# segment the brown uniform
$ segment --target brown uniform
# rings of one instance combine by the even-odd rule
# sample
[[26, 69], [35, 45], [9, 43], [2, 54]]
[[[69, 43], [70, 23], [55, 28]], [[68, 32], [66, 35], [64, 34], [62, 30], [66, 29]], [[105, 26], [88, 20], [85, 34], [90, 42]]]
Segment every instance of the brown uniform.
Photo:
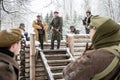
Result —
[[18, 70], [19, 66], [18, 65], [13, 59], [13, 58], [5, 54], [0, 52], [0, 80], [18, 80], [18, 73], [19, 71]]
[[[102, 49], [98, 49], [96, 50], [91, 50], [86, 52], [85, 55], [84, 55], [76, 60], [76, 61], [70, 63], [63, 71], [64, 76], [65, 80], [91, 80], [92, 78], [93, 76], [94, 78], [95, 74], [102, 72], [107, 66], [108, 68], [108, 66], [112, 61], [114, 57], [114, 54], [108, 51]], [[116, 68], [113, 69], [112, 72], [110, 72], [107, 76], [100, 80], [114, 80], [114, 78], [119, 70], [119, 68], [120, 64], [119, 63], [116, 67]]]

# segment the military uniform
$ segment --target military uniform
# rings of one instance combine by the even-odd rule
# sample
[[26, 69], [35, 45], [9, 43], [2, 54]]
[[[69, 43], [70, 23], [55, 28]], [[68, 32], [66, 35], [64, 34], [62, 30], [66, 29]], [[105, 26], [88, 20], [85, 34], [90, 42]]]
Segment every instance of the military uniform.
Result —
[[89, 26], [90, 26], [91, 19], [92, 15], [88, 16], [90, 17], [85, 17], [85, 19], [83, 21], [83, 25], [85, 26], [86, 34], [89, 34], [90, 30]]
[[18, 64], [14, 61], [12, 57], [9, 56], [4, 53], [0, 52], [0, 80], [18, 80], [18, 73], [19, 75], [18, 71], [19, 73], [19, 68]]
[[96, 31], [95, 32], [92, 38], [92, 47], [87, 48], [83, 55], [76, 60], [72, 62], [63, 70], [63, 75], [64, 73], [65, 80], [120, 80], [120, 79], [114, 79], [118, 76], [120, 78], [120, 71], [119, 72], [120, 68], [120, 25], [115, 22], [111, 19], [110, 18], [106, 18], [98, 16], [93, 16], [91, 20], [92, 21], [91, 28]]
[[[13, 58], [15, 53], [13, 53], [13, 52], [17, 51], [16, 54], [19, 51], [19, 48], [20, 48], [20, 43], [19, 44], [21, 37], [22, 36], [21, 31], [19, 29], [9, 29], [9, 30], [2, 30], [2, 31], [0, 31], [0, 80], [18, 80], [19, 68], [18, 64], [15, 62], [15, 60], [13, 60]], [[15, 43], [16, 47], [14, 46]], [[13, 45], [15, 48], [13, 48]], [[17, 49], [15, 49], [17, 47]], [[12, 46], [12, 49], [11, 46]], [[13, 51], [13, 52], [12, 52]]]
[[[60, 47], [60, 42], [62, 38], [62, 28], [63, 22], [61, 17], [58, 16], [54, 18], [50, 24], [50, 26], [54, 27], [53, 28], [52, 32], [51, 45], [51, 49], [54, 49], [54, 41], [57, 40], [57, 49], [61, 48]], [[57, 30], [58, 30], [58, 31], [57, 32]]]

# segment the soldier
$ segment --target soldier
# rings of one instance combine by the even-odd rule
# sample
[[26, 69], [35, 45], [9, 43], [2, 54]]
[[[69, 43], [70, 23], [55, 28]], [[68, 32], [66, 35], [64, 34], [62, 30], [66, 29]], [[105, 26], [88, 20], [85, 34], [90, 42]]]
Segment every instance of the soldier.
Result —
[[47, 42], [46, 31], [48, 27], [46, 23], [42, 21], [41, 16], [39, 15], [37, 15], [37, 19], [33, 21], [32, 25], [34, 29], [36, 36], [36, 40], [40, 42], [41, 49], [45, 48], [43, 47], [43, 43], [44, 41]]
[[86, 16], [84, 20], [83, 21], [83, 25], [85, 26], [86, 34], [89, 34], [90, 30], [90, 27], [89, 27], [91, 20], [90, 20], [92, 16], [91, 13], [92, 12], [88, 10], [87, 12], [86, 10]]
[[79, 30], [75, 30], [77, 29], [73, 26], [70, 26], [70, 32], [68, 33], [75, 34], [79, 34]]
[[60, 13], [56, 11], [54, 13], [54, 17], [51, 23], [50, 24], [50, 29], [52, 29], [52, 33], [51, 44], [51, 49], [54, 49], [54, 41], [57, 40], [57, 49], [61, 48], [60, 47], [60, 43], [62, 36], [62, 28], [63, 22], [61, 16], [60, 18], [58, 14]]
[[4, 30], [0, 31], [0, 80], [18, 80], [19, 69], [19, 65], [14, 61], [16, 60], [13, 60], [14, 55], [17, 55], [19, 52], [21, 46], [20, 41], [22, 35], [20, 30], [18, 29], [12, 29], [8, 30]]
[[92, 40], [92, 46], [88, 48], [86, 48], [86, 50], [83, 55], [74, 61], [69, 64], [63, 71], [65, 79], [66, 80], [120, 80], [118, 79], [114, 79], [119, 76], [120, 79], [120, 73], [119, 69], [120, 71], [120, 25], [113, 21], [112, 19], [98, 16], [93, 16], [91, 20], [92, 24], [91, 22], [90, 37]]
[[22, 38], [25, 38], [26, 41], [29, 41], [30, 40], [28, 36], [28, 32], [25, 31], [25, 24], [24, 23], [20, 23], [19, 28], [20, 29], [22, 34]]

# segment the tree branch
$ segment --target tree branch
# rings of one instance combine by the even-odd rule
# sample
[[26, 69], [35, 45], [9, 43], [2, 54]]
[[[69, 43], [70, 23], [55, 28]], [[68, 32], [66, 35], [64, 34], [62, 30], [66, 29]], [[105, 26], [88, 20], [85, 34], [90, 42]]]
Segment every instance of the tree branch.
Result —
[[10, 14], [18, 12], [19, 11], [11, 11], [11, 12], [5, 9], [4, 5], [4, 1], [2, 0], [1, 0], [2, 6], [3, 11], [4, 11], [8, 14]]
[[49, 7], [53, 2], [53, 0], [51, 0], [51, 2], [45, 6], [43, 7], [45, 8]]

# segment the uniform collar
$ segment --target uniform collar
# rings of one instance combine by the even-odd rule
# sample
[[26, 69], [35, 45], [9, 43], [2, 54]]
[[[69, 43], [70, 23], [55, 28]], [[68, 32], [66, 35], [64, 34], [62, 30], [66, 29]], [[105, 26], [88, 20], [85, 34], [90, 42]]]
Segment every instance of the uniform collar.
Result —
[[12, 57], [11, 59], [11, 57], [7, 55], [2, 52], [0, 52], [0, 60], [2, 60], [10, 64], [11, 64], [18, 69], [19, 67], [19, 66], [15, 60], [14, 61]]
[[0, 48], [0, 52], [2, 52], [2, 53], [7, 55], [13, 58], [14, 57], [14, 53], [7, 49], [4, 49]]

